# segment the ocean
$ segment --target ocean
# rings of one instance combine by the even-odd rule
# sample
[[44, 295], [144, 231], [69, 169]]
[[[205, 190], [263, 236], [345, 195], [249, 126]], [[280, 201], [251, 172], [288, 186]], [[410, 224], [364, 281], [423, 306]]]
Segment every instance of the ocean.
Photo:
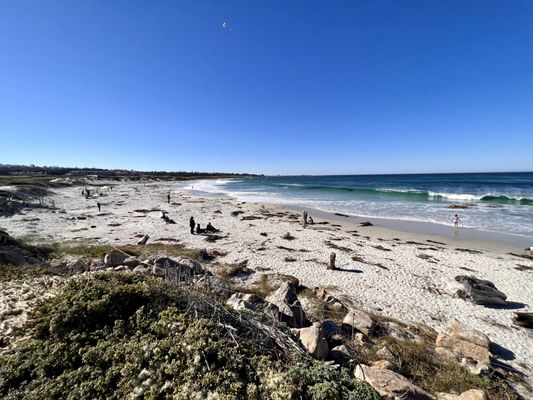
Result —
[[381, 218], [451, 225], [454, 214], [459, 214], [462, 227], [486, 231], [517, 235], [533, 238], [533, 172], [520, 173], [477, 173], [443, 174], [366, 175], [314, 176], [272, 176], [242, 179], [208, 180], [185, 183], [181, 187], [202, 193], [225, 194], [243, 201], [281, 204], [369, 218]]

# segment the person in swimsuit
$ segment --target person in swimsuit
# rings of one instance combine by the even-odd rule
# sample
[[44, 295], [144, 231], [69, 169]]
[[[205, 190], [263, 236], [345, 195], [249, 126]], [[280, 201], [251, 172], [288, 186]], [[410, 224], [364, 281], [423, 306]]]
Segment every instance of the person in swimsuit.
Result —
[[458, 214], [455, 214], [452, 220], [454, 224], [455, 229], [457, 229], [459, 227], [460, 219], [458, 216]]

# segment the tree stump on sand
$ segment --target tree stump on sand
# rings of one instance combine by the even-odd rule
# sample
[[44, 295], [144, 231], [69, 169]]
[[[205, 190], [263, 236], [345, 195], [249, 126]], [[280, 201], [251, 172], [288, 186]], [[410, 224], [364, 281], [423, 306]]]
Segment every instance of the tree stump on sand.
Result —
[[334, 270], [337, 268], [335, 267], [336, 253], [334, 252], [333, 251], [330, 255], [330, 257], [328, 267], [327, 269], [330, 270]]

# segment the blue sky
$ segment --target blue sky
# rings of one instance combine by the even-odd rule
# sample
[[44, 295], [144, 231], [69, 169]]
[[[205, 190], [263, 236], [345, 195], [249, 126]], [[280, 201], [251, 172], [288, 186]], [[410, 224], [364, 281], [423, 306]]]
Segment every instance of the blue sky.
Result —
[[417, 172], [516, 171], [533, 170], [533, 1], [450, 0], [244, 1], [31, 0], [0, 0], [0, 163], [77, 166], [150, 170], [184, 170], [249, 172], [272, 174], [402, 173]]

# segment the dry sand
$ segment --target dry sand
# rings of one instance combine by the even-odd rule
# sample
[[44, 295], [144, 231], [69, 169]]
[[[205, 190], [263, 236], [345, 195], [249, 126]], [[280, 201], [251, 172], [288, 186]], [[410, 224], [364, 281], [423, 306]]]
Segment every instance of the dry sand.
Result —
[[[300, 213], [279, 206], [243, 203], [228, 197], [200, 197], [176, 188], [172, 183], [147, 182], [143, 183], [120, 183], [111, 190], [102, 189], [91, 199], [83, 199], [80, 187], [58, 189], [45, 201], [54, 203], [58, 210], [35, 209], [28, 213], [0, 219], [0, 227], [16, 237], [24, 237], [38, 241], [119, 245], [136, 243], [142, 235], [149, 234], [152, 242], [173, 243], [177, 240], [185, 246], [227, 252], [219, 261], [233, 263], [248, 260], [247, 266], [256, 272], [250, 279], [257, 279], [261, 273], [281, 273], [296, 276], [303, 285], [335, 288], [363, 309], [407, 322], [423, 323], [441, 332], [453, 317], [485, 334], [499, 346], [500, 362], [512, 365], [531, 377], [533, 370], [533, 332], [512, 325], [513, 310], [530, 311], [533, 303], [533, 262], [506, 253], [517, 249], [489, 243], [475, 243], [396, 231], [375, 226], [361, 227], [340, 217], [330, 220], [315, 217], [315, 224], [303, 229]], [[489, 280], [508, 296], [509, 308], [489, 308], [473, 304], [447, 294], [447, 285], [455, 276], [466, 274]], [[208, 221], [221, 230], [222, 238], [211, 244], [204, 235], [190, 235], [189, 219], [192, 215], [204, 228]], [[332, 251], [336, 252], [338, 271], [326, 271], [326, 263]], [[163, 209], [176, 223], [167, 225], [160, 217]], [[170, 190], [172, 194], [171, 204], [167, 204], [166, 195]], [[98, 212], [95, 201], [102, 203], [102, 211]], [[283, 238], [288, 232], [294, 239]]]

